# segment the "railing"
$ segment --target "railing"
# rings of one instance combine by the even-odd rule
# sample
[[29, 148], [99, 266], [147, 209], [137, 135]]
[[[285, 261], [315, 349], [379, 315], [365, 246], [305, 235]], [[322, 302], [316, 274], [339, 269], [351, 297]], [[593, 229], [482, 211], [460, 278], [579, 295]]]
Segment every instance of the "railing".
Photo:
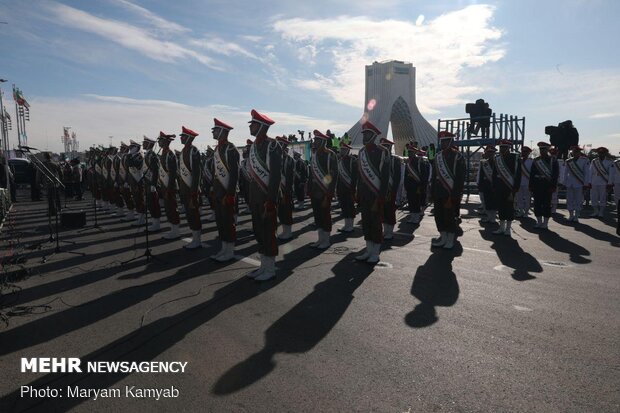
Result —
[[[504, 139], [514, 141], [514, 146], [522, 146], [525, 139], [525, 118], [511, 115], [501, 114], [497, 115], [494, 113], [489, 117], [482, 117], [438, 120], [438, 131], [447, 131], [456, 135], [455, 145], [460, 146], [480, 146], [489, 144], [493, 144], [500, 140]], [[482, 122], [489, 121], [488, 128], [480, 125], [481, 120]], [[477, 126], [477, 130], [473, 129]]]

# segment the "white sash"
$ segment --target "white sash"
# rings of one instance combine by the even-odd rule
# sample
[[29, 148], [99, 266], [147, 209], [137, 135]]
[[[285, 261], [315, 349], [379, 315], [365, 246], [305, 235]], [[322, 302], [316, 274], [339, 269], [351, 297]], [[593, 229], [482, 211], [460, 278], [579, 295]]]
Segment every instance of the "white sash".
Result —
[[340, 178], [342, 179], [346, 186], [350, 188], [352, 185], [352, 179], [347, 169], [344, 165], [344, 162], [341, 158], [338, 163], [339, 177]]
[[451, 192], [454, 186], [454, 179], [447, 165], [443, 155], [443, 151], [441, 151], [436, 157], [437, 173], [438, 171], [437, 177], [439, 178], [440, 182], [444, 188]]
[[[505, 162], [501, 154], [496, 154], [495, 159], [496, 165], [501, 179], [511, 190], [514, 186], [514, 177]], [[518, 165], [515, 161], [515, 167]], [[514, 155], [509, 155], [512, 156]]]
[[122, 181], [125, 182], [127, 178], [127, 173], [126, 169], [124, 165], [124, 159], [126, 155], [124, 155], [120, 158], [121, 160], [119, 166], [119, 174]]
[[105, 179], [107, 179], [109, 175], [109, 172], [106, 166], [104, 165], [102, 169], [102, 173]]
[[242, 174], [247, 181], [251, 180], [251, 178], [249, 174], [249, 170], [248, 169], [249, 165], [247, 161], [247, 159], [243, 159], [240, 164], [240, 169], [242, 173]]
[[[257, 145], [255, 142], [251, 147], [249, 155], [249, 170], [253, 181], [255, 181], [264, 192], [268, 192], [269, 178], [269, 174], [270, 172], [268, 166], [260, 158], [258, 152]], [[267, 154], [267, 159], [269, 156]], [[268, 152], [269, 154], [269, 147]]]
[[488, 161], [489, 160], [481, 160], [481, 163], [482, 169], [487, 179], [491, 182], [493, 181], [493, 176], [492, 167]]
[[576, 179], [583, 185], [585, 184], [585, 176], [584, 172], [579, 166], [577, 162], [580, 158], [571, 158], [573, 159], [569, 159], [566, 163], [571, 172]]
[[[361, 176], [369, 187], [374, 193], [378, 195], [380, 191], [381, 180], [379, 174], [374, 167], [370, 161], [366, 148], [364, 146], [359, 152], [358, 168]], [[384, 155], [382, 153], [382, 158]]]
[[[218, 180], [224, 188], [228, 190], [230, 181], [230, 174], [228, 168], [222, 159], [219, 150], [216, 148], [214, 155], [214, 167], [216, 176]], [[226, 161], [228, 161], [227, 152], [226, 154]], [[228, 148], [225, 149], [228, 150]]]
[[[311, 158], [311, 168], [315, 181], [317, 181], [323, 192], [328, 192], [328, 188], [326, 183], [327, 181], [326, 174], [322, 170], [319, 163], [315, 152]], [[327, 165], [329, 169], [330, 155], [328, 152]]]
[[117, 176], [116, 170], [114, 166], [114, 162], [113, 160], [110, 170], [110, 176], [112, 181], [115, 182], [116, 182]]
[[551, 171], [545, 162], [540, 157], [534, 160], [538, 170], [542, 172], [546, 179], [551, 180]]
[[102, 169], [100, 165], [96, 163], [95, 164], [95, 171], [98, 175], [102, 175]]
[[597, 171], [599, 176], [600, 176], [607, 182], [609, 182], [609, 177], [608, 173], [605, 168], [605, 167], [602, 163], [599, 158], [595, 158], [592, 162], [595, 167]]
[[[186, 165], [184, 159], [183, 152], [180, 157], [180, 171], [181, 177], [183, 181], [187, 186], [191, 188], [193, 183], [191, 171], [189, 169]], [[191, 160], [191, 150], [189, 155]]]
[[417, 171], [412, 167], [411, 162], [412, 161], [407, 162], [406, 167], [406, 168], [410, 175], [416, 182], [420, 183], [421, 182], [421, 178], [419, 175], [420, 162], [419, 158], [417, 162], [417, 167], [418, 171]]
[[521, 172], [522, 170], [522, 174], [529, 182], [530, 176], [530, 170], [527, 169], [526, 162], [528, 158], [527, 158], [522, 161], [522, 167]]

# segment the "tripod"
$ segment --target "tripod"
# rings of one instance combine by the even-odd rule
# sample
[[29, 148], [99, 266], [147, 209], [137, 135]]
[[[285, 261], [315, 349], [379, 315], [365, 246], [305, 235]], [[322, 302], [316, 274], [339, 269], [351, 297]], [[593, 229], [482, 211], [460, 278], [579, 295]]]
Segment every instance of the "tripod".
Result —
[[148, 215], [149, 217], [148, 208], [148, 198], [150, 187], [150, 185], [147, 185], [146, 178], [144, 174], [139, 182], [143, 187], [144, 194], [145, 222], [145, 227], [144, 231], [145, 235], [145, 240], [146, 248], [143, 254], [132, 258], [120, 263], [123, 265], [138, 259], [146, 258], [147, 264], [151, 258], [161, 263], [164, 263], [164, 261], [155, 256], [151, 251], [149, 244], [149, 224]]

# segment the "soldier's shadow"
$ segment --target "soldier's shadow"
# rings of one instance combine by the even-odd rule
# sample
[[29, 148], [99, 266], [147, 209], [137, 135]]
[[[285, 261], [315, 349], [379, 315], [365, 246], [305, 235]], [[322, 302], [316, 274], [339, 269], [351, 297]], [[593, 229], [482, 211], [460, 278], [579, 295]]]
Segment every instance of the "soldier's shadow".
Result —
[[276, 366], [274, 358], [277, 353], [303, 353], [309, 351], [325, 338], [342, 317], [353, 300], [355, 291], [373, 271], [373, 267], [362, 263], [358, 263], [352, 258], [356, 255], [352, 253], [344, 257], [332, 269], [334, 276], [316, 285], [312, 292], [268, 328], [265, 334], [265, 345], [261, 350], [229, 369], [217, 382], [212, 389], [212, 393], [219, 395], [229, 394], [247, 387], [260, 380], [273, 371]]
[[537, 278], [530, 273], [543, 273], [543, 268], [536, 258], [522, 249], [517, 240], [506, 236], [493, 234], [489, 231], [479, 230], [480, 234], [483, 239], [492, 242], [491, 248], [495, 250], [502, 265], [510, 268], [514, 270], [511, 275], [514, 280], [519, 281], [525, 281]]
[[433, 250], [426, 263], [418, 268], [414, 277], [411, 290], [411, 294], [421, 302], [409, 313], [405, 317], [406, 324], [414, 328], [420, 328], [429, 326], [438, 321], [435, 306], [452, 306], [457, 302], [460, 291], [455, 274], [452, 269], [452, 263], [455, 257], [462, 255], [463, 250], [460, 242], [456, 242], [452, 250], [439, 249]]
[[562, 237], [555, 232], [547, 230], [541, 230], [539, 234], [539, 239], [551, 248], [556, 251], [565, 253], [569, 255], [571, 261], [578, 264], [586, 264], [591, 262], [590, 258], [585, 258], [591, 254], [587, 249], [582, 246]]

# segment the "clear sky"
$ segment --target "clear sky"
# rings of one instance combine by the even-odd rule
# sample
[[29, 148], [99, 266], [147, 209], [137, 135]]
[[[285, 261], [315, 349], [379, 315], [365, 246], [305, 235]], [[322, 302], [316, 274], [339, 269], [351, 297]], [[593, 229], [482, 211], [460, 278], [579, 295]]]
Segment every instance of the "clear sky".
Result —
[[[95, 144], [119, 144], [121, 140], [156, 137], [160, 130], [178, 134], [182, 124], [200, 133], [195, 142], [201, 149], [214, 144], [210, 132], [214, 116], [234, 126], [230, 140], [241, 145], [249, 136], [247, 124], [252, 107], [275, 119], [270, 135], [329, 128], [340, 136], [360, 118], [364, 105], [364, 64], [391, 59], [412, 62], [417, 68], [417, 96], [419, 108], [433, 126], [438, 118], [465, 117], [464, 104], [483, 97], [496, 113], [526, 116], [526, 145], [546, 138], [543, 127], [571, 119], [580, 132], [580, 144], [605, 145], [616, 155], [620, 150], [620, 0], [421, 1], [377, 0], [250, 1], [238, 0], [149, 0], [45, 1], [0, 0], [0, 34], [0, 77], [10, 80], [1, 86], [12, 117], [15, 111], [10, 85], [15, 82], [31, 105], [31, 121], [27, 123], [29, 145], [61, 152], [62, 126], [70, 126], [77, 134], [82, 149]], [[14, 129], [9, 137], [14, 145], [18, 139]]]

